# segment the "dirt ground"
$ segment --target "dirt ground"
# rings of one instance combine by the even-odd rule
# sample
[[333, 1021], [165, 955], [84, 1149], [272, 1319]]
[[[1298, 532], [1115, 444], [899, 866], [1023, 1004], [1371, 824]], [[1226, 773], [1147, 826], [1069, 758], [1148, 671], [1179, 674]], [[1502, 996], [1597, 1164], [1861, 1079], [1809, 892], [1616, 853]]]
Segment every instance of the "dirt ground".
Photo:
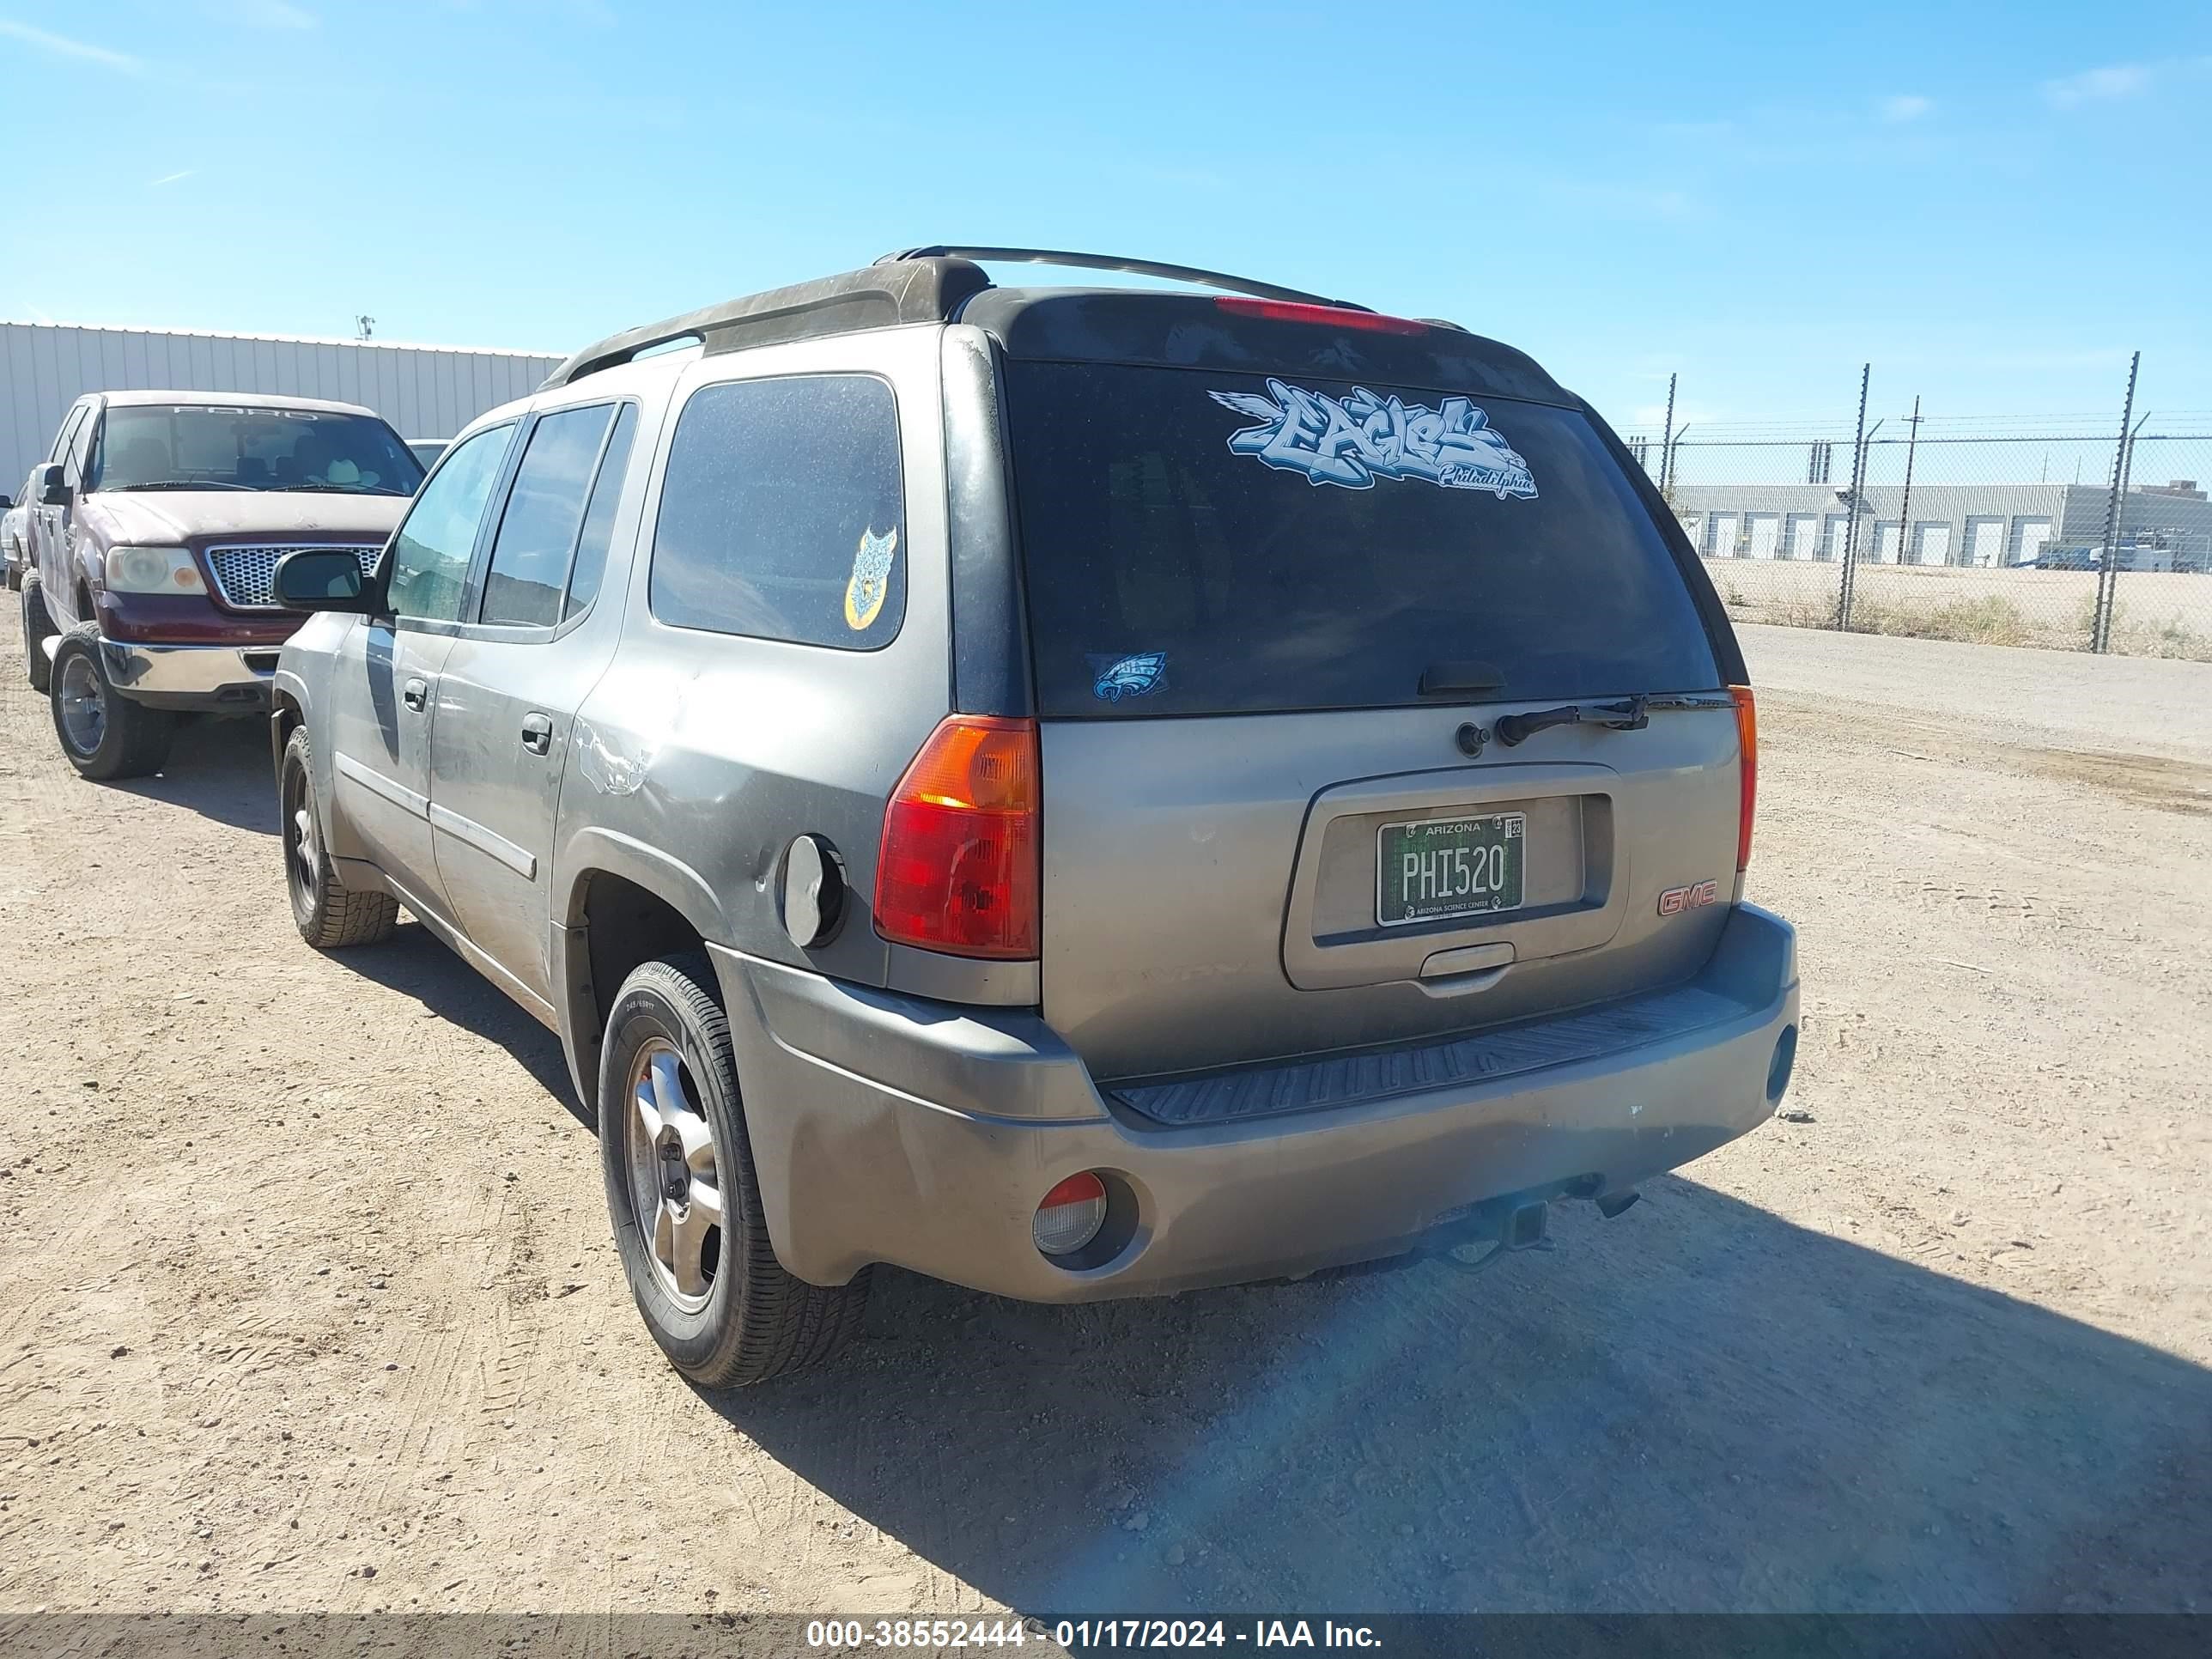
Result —
[[607, 1234], [592, 1135], [569, 1100], [555, 1040], [411, 924], [385, 950], [323, 957], [301, 945], [283, 905], [264, 739], [249, 725], [195, 728], [163, 777], [123, 788], [79, 782], [61, 760], [6, 628], [0, 672], [0, 1608], [867, 1611], [1300, 1609], [2203, 1609], [2212, 1589], [2212, 672], [2198, 665], [1747, 629], [1765, 744], [1753, 895], [1802, 927], [1805, 1033], [1789, 1116], [1661, 1183], [1618, 1221], [1564, 1206], [1554, 1244], [1474, 1277], [1445, 1265], [1066, 1311], [1024, 1307], [894, 1273], [881, 1276], [865, 1340], [836, 1369], [727, 1398], [692, 1392], [662, 1362], [632, 1311]]

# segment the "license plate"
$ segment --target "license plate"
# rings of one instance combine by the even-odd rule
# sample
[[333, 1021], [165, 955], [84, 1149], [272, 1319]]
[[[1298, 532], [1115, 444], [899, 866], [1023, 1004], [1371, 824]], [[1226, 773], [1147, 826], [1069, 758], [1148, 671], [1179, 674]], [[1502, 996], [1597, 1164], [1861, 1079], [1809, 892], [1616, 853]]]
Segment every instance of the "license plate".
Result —
[[1517, 813], [1450, 819], [1427, 819], [1383, 824], [1378, 830], [1376, 916], [1378, 925], [1389, 927], [1458, 916], [1490, 914], [1518, 908], [1523, 902], [1526, 816]]

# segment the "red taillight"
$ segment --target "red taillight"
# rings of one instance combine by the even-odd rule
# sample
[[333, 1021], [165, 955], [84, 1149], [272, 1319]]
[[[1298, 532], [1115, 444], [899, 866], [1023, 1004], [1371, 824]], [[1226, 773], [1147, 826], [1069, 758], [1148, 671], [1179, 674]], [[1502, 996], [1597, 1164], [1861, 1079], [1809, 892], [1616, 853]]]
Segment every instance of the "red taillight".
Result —
[[877, 870], [874, 926], [888, 940], [957, 955], [994, 959], [1036, 957], [1039, 939], [1038, 755], [1036, 727], [1032, 720], [952, 714], [938, 726], [901, 779], [886, 809]]
[[1753, 693], [1749, 686], [1729, 687], [1729, 694], [1735, 703], [1740, 745], [1740, 809], [1737, 868], [1740, 873], [1747, 867], [1751, 849], [1757, 790], [1757, 726]]
[[1219, 308], [1228, 312], [1273, 320], [1328, 325], [1350, 329], [1402, 335], [1417, 335], [1427, 332], [1427, 325], [1416, 320], [1346, 307], [1225, 295], [1214, 301]]

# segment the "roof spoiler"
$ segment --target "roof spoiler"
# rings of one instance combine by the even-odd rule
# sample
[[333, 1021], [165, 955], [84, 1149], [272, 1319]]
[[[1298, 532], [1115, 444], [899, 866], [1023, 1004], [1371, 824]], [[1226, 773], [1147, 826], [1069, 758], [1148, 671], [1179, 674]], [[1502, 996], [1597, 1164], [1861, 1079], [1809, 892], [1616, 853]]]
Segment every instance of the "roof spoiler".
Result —
[[874, 264], [883, 266], [906, 261], [957, 258], [975, 262], [1038, 264], [1148, 276], [1290, 303], [1316, 304], [1345, 309], [1366, 310], [1370, 307], [1307, 292], [1200, 268], [1110, 255], [1004, 246], [959, 246], [939, 245], [900, 251], [880, 257]]
[[587, 374], [629, 362], [649, 351], [681, 342], [696, 341], [709, 353], [898, 324], [946, 320], [968, 299], [992, 285], [979, 267], [962, 258], [943, 258], [884, 264], [757, 293], [632, 329], [599, 341], [567, 359], [542, 384], [541, 390], [565, 386]]
[[711, 355], [758, 345], [901, 324], [951, 321], [968, 300], [993, 286], [977, 262], [1046, 264], [1154, 276], [1284, 301], [1368, 309], [1302, 291], [1193, 267], [1097, 254], [1006, 247], [932, 246], [891, 252], [858, 270], [764, 291], [628, 330], [594, 343], [567, 359], [542, 382], [540, 390], [556, 388], [666, 346], [696, 342]]

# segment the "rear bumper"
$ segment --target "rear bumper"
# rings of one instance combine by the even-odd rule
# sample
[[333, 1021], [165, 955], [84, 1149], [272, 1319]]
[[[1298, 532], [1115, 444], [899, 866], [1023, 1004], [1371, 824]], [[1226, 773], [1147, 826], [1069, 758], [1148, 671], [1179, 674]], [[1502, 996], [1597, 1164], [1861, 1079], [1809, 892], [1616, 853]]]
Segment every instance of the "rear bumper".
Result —
[[[1799, 1009], [1794, 930], [1767, 911], [1738, 905], [1711, 961], [1691, 988], [1709, 994], [1697, 1024], [1652, 1021], [1660, 1034], [1553, 1065], [1288, 1115], [1166, 1128], [1103, 1097], [1074, 1054], [1033, 1013], [969, 1010], [860, 988], [716, 951], [770, 1234], [786, 1268], [813, 1283], [840, 1284], [874, 1261], [1024, 1300], [1061, 1302], [1150, 1294], [1299, 1273], [1402, 1252], [1487, 1199], [1621, 1190], [1735, 1139], [1771, 1115], [1786, 1083]], [[1106, 1173], [1114, 1197], [1106, 1257], [1072, 1269], [1041, 1255], [1030, 1238], [1036, 1203], [1057, 1181], [1086, 1169]]]
[[281, 646], [167, 645], [121, 641], [102, 638], [99, 645], [110, 681], [118, 692], [152, 707], [248, 714], [265, 709]]

